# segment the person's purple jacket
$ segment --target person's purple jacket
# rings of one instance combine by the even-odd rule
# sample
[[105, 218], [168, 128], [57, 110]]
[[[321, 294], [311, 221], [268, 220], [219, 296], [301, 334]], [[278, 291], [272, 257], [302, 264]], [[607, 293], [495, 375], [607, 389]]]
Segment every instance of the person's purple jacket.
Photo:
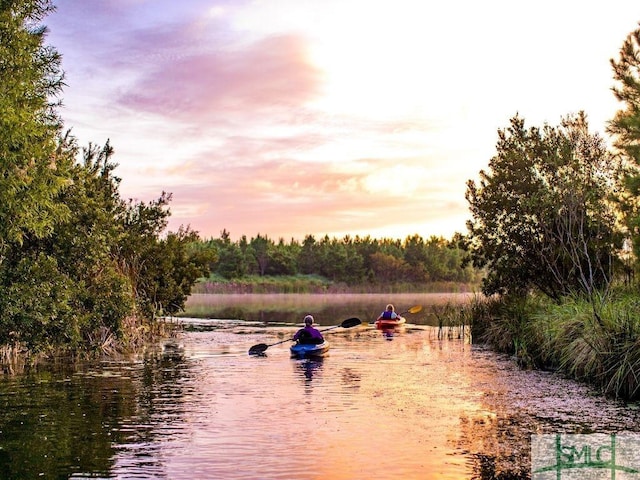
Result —
[[293, 338], [294, 341], [299, 341], [299, 343], [310, 344], [317, 344], [322, 343], [324, 339], [320, 331], [312, 326], [313, 320], [314, 322], [312, 315], [307, 315], [304, 320], [305, 322], [305, 327], [297, 331]]

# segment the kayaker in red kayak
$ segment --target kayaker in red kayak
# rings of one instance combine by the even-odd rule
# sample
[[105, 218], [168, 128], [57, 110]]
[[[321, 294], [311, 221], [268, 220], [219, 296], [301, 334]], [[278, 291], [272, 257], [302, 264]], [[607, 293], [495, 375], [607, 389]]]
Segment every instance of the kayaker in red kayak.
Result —
[[392, 304], [388, 304], [386, 307], [385, 311], [382, 312], [376, 320], [376, 321], [383, 320], [394, 320], [398, 318], [398, 316], [395, 312], [394, 306]]
[[305, 327], [297, 331], [293, 338], [294, 341], [298, 341], [298, 343], [305, 344], [320, 344], [324, 342], [324, 339], [320, 331], [313, 327], [314, 319], [312, 315], [306, 315], [304, 318]]

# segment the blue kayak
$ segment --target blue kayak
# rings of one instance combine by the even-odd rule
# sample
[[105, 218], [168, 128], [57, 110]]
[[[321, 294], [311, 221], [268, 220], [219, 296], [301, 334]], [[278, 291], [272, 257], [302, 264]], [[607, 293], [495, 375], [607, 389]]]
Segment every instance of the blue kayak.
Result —
[[290, 349], [291, 355], [300, 358], [323, 356], [327, 353], [330, 347], [328, 342], [326, 340], [322, 343], [318, 344], [305, 344], [297, 343], [291, 346]]

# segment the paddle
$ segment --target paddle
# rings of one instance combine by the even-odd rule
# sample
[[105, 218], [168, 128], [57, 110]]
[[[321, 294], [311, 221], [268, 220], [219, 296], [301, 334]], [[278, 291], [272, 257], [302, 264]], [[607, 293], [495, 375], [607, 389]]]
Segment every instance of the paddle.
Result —
[[[290, 341], [293, 341], [293, 338], [289, 338], [272, 344], [257, 344], [251, 347], [248, 351], [249, 355], [255, 355], [263, 353], [268, 347], [276, 345]], [[360, 319], [356, 317], [352, 317], [343, 321], [341, 324], [324, 329], [318, 331], [323, 332], [337, 328], [341, 327], [344, 328], [350, 328], [361, 324], [362, 323]]]
[[408, 313], [410, 313], [412, 314], [420, 312], [422, 309], [422, 305], [417, 305], [413, 307], [412, 307], [406, 311], [402, 312], [399, 316], [402, 316]]
[[[420, 312], [422, 309], [422, 305], [417, 305], [415, 306], [414, 306], [405, 311], [404, 311], [397, 315], [399, 316], [403, 316], [408, 313], [410, 313], [412, 314]], [[377, 320], [373, 320], [370, 324], [374, 324], [376, 321]]]

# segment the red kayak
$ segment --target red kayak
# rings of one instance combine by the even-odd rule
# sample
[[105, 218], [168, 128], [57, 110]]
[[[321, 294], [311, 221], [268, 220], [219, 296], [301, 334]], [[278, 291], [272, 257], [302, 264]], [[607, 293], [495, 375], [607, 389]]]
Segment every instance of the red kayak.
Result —
[[398, 326], [403, 325], [406, 321], [407, 320], [403, 317], [399, 316], [397, 318], [393, 319], [384, 319], [376, 320], [375, 324], [377, 329], [378, 328], [389, 328]]

